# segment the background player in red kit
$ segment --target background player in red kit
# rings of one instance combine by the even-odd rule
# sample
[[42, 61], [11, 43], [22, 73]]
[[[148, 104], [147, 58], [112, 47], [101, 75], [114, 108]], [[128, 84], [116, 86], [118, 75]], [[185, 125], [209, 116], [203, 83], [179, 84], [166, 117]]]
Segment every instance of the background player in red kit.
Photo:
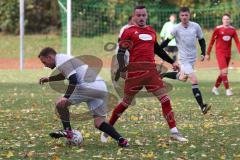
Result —
[[229, 96], [234, 95], [229, 87], [228, 79], [227, 74], [228, 76], [228, 69], [229, 63], [231, 59], [231, 46], [232, 38], [234, 38], [237, 47], [240, 54], [240, 45], [236, 29], [230, 25], [231, 19], [230, 15], [228, 14], [224, 14], [222, 18], [222, 25], [216, 27], [213, 32], [211, 40], [208, 47], [206, 59], [210, 60], [210, 55], [212, 47], [216, 39], [216, 57], [218, 62], [219, 70], [220, 68], [220, 73], [212, 90], [212, 91], [215, 95], [219, 95], [218, 87], [223, 83], [226, 90], [226, 95]]
[[[118, 104], [113, 111], [109, 123], [113, 126], [117, 120], [120, 116], [127, 108], [131, 103], [135, 95], [144, 87], [149, 91], [147, 92], [152, 92], [159, 100], [161, 102], [163, 115], [167, 122], [169, 126], [171, 134], [171, 138], [180, 141], [186, 141], [188, 140], [181, 135], [176, 127], [176, 124], [172, 110], [170, 100], [166, 92], [166, 89], [157, 71], [155, 62], [154, 58], [155, 54], [156, 54], [164, 60], [172, 65], [174, 69], [178, 69], [178, 64], [174, 62], [162, 48], [158, 44], [155, 30], [150, 26], [146, 26], [147, 15], [147, 11], [145, 6], [137, 6], [134, 11], [133, 19], [136, 24], [129, 27], [130, 28], [125, 29], [120, 39], [119, 48], [117, 57], [119, 65], [118, 73], [115, 80], [118, 80], [119, 73], [122, 78], [126, 76], [124, 92], [124, 96], [122, 102]], [[130, 54], [129, 64], [126, 66], [124, 62], [124, 54], [127, 49], [129, 50]], [[102, 133], [101, 140], [104, 142], [107, 136]]]

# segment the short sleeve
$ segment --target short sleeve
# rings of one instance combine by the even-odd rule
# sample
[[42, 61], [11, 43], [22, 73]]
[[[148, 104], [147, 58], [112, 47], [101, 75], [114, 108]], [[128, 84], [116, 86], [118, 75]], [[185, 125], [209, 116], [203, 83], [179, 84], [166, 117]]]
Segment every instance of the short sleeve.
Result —
[[129, 28], [128, 28], [124, 30], [120, 38], [119, 45], [119, 47], [125, 48], [129, 48], [132, 44], [131, 39], [131, 34]]
[[77, 67], [81, 66], [83, 64], [80, 64], [78, 60], [77, 62], [73, 57], [61, 54], [60, 54], [56, 56], [56, 67], [59, 71], [60, 72], [68, 79], [70, 76], [78, 72], [76, 72]]
[[203, 33], [201, 28], [199, 24], [196, 25], [197, 37], [198, 39], [202, 39], [203, 37]]

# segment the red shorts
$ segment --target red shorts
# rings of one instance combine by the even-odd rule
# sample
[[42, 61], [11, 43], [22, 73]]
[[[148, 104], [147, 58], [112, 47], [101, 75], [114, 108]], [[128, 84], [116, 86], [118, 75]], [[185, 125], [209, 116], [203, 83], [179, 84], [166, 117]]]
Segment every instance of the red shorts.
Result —
[[218, 63], [219, 69], [221, 70], [227, 68], [228, 68], [231, 58], [231, 56], [227, 56], [222, 54], [217, 54], [216, 56]]
[[157, 73], [156, 64], [146, 67], [145, 64], [141, 64], [141, 66], [137, 67], [136, 66], [137, 70], [133, 69], [129, 69], [129, 66], [128, 68], [127, 79], [126, 77], [125, 84], [124, 93], [127, 95], [132, 95], [132, 96], [136, 94], [144, 87], [146, 88], [148, 92], [154, 92], [162, 88], [165, 88], [164, 84], [158, 72]]

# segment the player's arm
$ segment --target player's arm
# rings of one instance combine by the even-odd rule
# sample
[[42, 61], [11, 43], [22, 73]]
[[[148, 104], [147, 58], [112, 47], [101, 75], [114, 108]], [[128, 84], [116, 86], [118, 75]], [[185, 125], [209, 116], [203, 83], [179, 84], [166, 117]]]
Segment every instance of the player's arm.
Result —
[[205, 39], [204, 39], [202, 30], [199, 24], [197, 24], [197, 29], [196, 27], [197, 31], [196, 29], [197, 32], [196, 32], [199, 43], [201, 50], [201, 61], [204, 61], [206, 53], [206, 44]]
[[169, 63], [172, 64], [174, 63], [174, 61], [163, 49], [157, 42], [154, 44], [154, 53], [160, 57], [160, 58]]
[[212, 48], [217, 37], [217, 29], [215, 28], [210, 41], [208, 47], [207, 51], [207, 55], [210, 56]]
[[238, 36], [236, 31], [236, 29], [233, 37], [235, 42], [238, 49], [239, 55], [240, 53], [240, 44]]
[[66, 92], [64, 96], [65, 98], [69, 98], [75, 89], [75, 88], [77, 84], [77, 76], [75, 72], [74, 74], [72, 74], [69, 78], [69, 84]]
[[171, 36], [167, 37], [167, 39], [163, 41], [162, 42], [160, 45], [161, 48], [163, 48], [167, 47], [169, 42], [173, 39], [174, 39], [174, 36], [173, 35], [169, 35]]
[[128, 29], [125, 29], [122, 34], [119, 42], [119, 48], [117, 54], [117, 59], [119, 66], [119, 67], [116, 73], [115, 80], [116, 81], [118, 81], [120, 77], [121, 73], [126, 72], [127, 68], [126, 69], [125, 61], [124, 59], [126, 50], [129, 50], [132, 44], [131, 39], [130, 41], [131, 37], [130, 39], [131, 35], [132, 34], [128, 32]]
[[179, 66], [178, 63], [177, 63], [171, 58], [169, 56], [163, 49], [164, 48], [161, 48], [159, 44], [156, 42], [154, 45], [154, 53], [158, 55], [160, 58], [169, 63], [172, 64], [174, 70], [179, 70]]
[[204, 58], [206, 54], [206, 43], [204, 38], [202, 38], [198, 40], [201, 50], [201, 56]]
[[65, 80], [65, 76], [61, 73], [58, 74], [54, 76], [50, 76], [49, 78], [49, 82], [54, 81], [58, 81]]
[[59, 73], [59, 74], [52, 76], [48, 77], [44, 77], [39, 80], [39, 84], [42, 84], [53, 81], [60, 81], [65, 79], [65, 76], [63, 74]]
[[115, 79], [115, 81], [118, 81], [120, 77], [121, 72], [125, 72], [126, 71], [125, 60], [124, 60], [126, 49], [127, 51], [127, 47], [125, 47], [121, 45], [119, 45], [119, 47], [117, 55], [117, 59], [119, 66], [119, 67], [116, 74]]

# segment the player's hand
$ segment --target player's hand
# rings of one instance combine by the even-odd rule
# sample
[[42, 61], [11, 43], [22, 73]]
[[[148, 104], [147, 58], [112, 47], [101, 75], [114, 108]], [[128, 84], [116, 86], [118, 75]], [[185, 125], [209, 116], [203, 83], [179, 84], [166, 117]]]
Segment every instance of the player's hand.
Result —
[[42, 85], [45, 83], [49, 82], [49, 77], [42, 77], [41, 79], [40, 77], [39, 84]]
[[174, 71], [180, 71], [180, 68], [178, 63], [176, 62], [175, 61], [172, 65]]
[[210, 55], [206, 54], [208, 55], [205, 55], [204, 59], [205, 57], [205, 60], [209, 61], [210, 59]]
[[127, 67], [122, 67], [124, 68], [119, 68], [116, 73], [115, 77], [115, 81], [118, 81], [120, 77], [124, 78], [125, 80], [126, 76]]

